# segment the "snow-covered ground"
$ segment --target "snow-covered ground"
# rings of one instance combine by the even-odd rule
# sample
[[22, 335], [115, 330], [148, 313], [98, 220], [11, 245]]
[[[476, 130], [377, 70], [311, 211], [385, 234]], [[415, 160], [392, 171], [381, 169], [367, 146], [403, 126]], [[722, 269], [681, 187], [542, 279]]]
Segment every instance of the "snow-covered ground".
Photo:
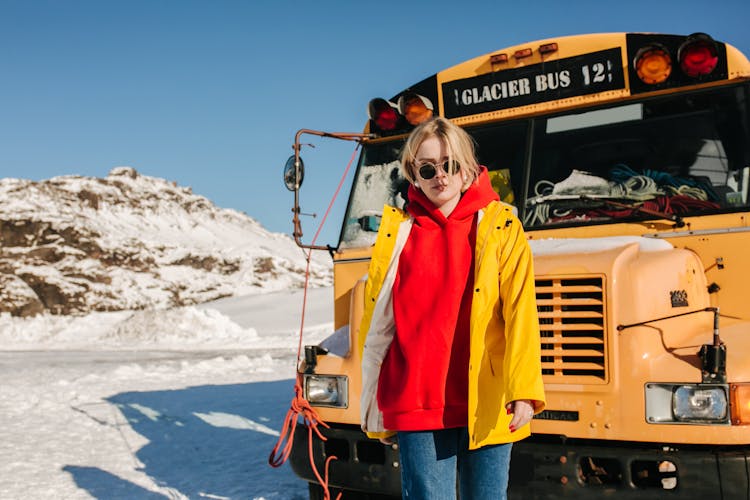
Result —
[[[229, 298], [199, 306], [157, 311], [96, 313], [80, 317], [41, 316], [24, 319], [0, 315], [0, 499], [157, 499], [162, 498], [301, 499], [307, 497], [307, 484], [295, 477], [288, 465], [274, 470], [266, 464], [293, 394], [293, 381], [302, 299], [302, 290]], [[304, 344], [317, 343], [332, 332], [332, 288], [319, 288], [308, 291]]]

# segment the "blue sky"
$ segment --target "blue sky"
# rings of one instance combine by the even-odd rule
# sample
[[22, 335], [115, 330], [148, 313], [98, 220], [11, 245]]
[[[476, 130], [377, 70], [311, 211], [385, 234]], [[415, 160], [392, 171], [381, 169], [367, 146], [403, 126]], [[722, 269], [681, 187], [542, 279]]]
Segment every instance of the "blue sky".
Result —
[[[190, 187], [222, 207], [238, 209], [259, 220], [268, 230], [291, 233], [292, 194], [283, 187], [281, 173], [297, 129], [361, 132], [365, 124], [367, 102], [373, 97], [387, 97], [448, 66], [507, 46], [550, 37], [593, 32], [644, 31], [686, 34], [702, 30], [750, 55], [750, 4], [747, 0], [697, 1], [691, 0], [606, 2], [599, 0], [541, 1], [399, 1], [159, 0], [0, 0], [0, 176], [38, 180], [60, 175], [105, 176], [115, 166], [130, 165], [143, 174], [162, 177]], [[304, 240], [309, 242], [354, 149], [354, 144], [308, 137], [315, 147], [303, 148], [307, 174], [301, 193], [302, 211], [319, 214], [318, 219], [303, 218]], [[317, 243], [335, 243], [347, 196], [343, 192]]]

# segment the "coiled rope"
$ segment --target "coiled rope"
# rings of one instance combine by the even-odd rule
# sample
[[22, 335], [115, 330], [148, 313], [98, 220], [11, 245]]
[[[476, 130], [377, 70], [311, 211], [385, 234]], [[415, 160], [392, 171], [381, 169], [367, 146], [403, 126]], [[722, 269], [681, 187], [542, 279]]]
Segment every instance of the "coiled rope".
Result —
[[[661, 211], [665, 213], [682, 213], [692, 210], [718, 208], [719, 197], [709, 183], [693, 178], [676, 177], [665, 172], [647, 169], [640, 173], [623, 164], [618, 164], [610, 170], [609, 191], [607, 197], [640, 201], [643, 208]], [[534, 187], [534, 197], [529, 199], [524, 219], [524, 226], [542, 225], [552, 220], [571, 220], [577, 217], [585, 218], [593, 216], [620, 217], [631, 215], [638, 208], [614, 210], [599, 208], [576, 214], [572, 209], [553, 209], [547, 202], [574, 196], [576, 192], [567, 192], [562, 196], [555, 193], [555, 183], [548, 180], [539, 180]]]

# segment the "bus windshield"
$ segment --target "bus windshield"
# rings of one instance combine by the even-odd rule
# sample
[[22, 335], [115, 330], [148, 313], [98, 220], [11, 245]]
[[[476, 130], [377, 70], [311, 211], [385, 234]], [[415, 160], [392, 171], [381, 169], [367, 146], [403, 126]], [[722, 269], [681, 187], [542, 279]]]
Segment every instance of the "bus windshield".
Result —
[[698, 215], [746, 207], [748, 202], [748, 172], [750, 165], [748, 125], [747, 86], [668, 96], [620, 105], [615, 107], [547, 118], [535, 130], [529, 182], [525, 193], [524, 224], [527, 228], [651, 218], [657, 213], [673, 216]]
[[[488, 167], [491, 182], [503, 201], [515, 206], [527, 230], [663, 218], [671, 219], [747, 209], [750, 180], [750, 110], [748, 106], [749, 84], [624, 102], [607, 107], [477, 126], [466, 129], [475, 140], [480, 163]], [[404, 208], [407, 184], [399, 171], [399, 157], [403, 139], [366, 145], [363, 151], [350, 200], [339, 246], [346, 247], [368, 246], [373, 244], [384, 204]]]

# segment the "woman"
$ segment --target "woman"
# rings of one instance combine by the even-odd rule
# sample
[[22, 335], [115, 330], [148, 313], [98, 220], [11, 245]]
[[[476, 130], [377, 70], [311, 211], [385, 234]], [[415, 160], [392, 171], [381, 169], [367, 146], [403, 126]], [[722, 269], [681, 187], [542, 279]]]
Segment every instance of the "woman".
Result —
[[471, 137], [459, 127], [440, 117], [419, 125], [408, 138], [402, 156], [403, 173], [410, 183], [406, 212], [386, 206], [371, 260], [365, 292], [366, 306], [360, 331], [366, 336], [363, 354], [362, 426], [369, 436], [391, 444], [396, 434], [401, 458], [403, 498], [444, 499], [455, 498], [457, 475], [461, 499], [506, 498], [511, 444], [530, 435], [528, 423], [545, 405], [541, 374], [539, 330], [534, 287], [533, 259], [520, 222], [492, 189], [486, 168], [478, 166]]

